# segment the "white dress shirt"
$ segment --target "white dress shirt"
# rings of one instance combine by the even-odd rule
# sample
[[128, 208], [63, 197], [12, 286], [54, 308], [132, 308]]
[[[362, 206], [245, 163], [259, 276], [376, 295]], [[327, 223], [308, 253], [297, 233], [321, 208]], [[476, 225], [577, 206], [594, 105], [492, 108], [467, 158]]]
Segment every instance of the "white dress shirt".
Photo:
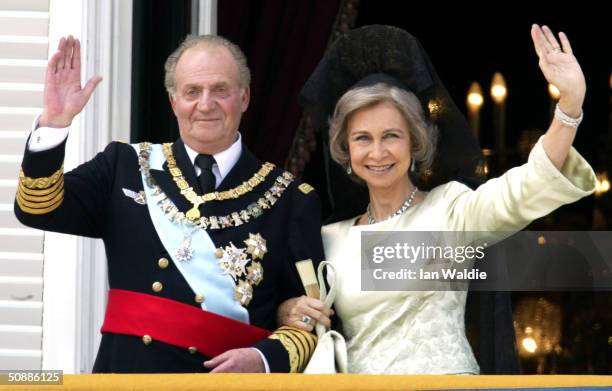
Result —
[[[215, 162], [212, 167], [212, 171], [215, 177], [215, 189], [219, 186], [223, 180], [239, 159], [242, 150], [241, 139], [241, 134], [238, 132], [238, 138], [230, 147], [223, 151], [213, 155]], [[199, 166], [195, 164], [195, 160], [199, 153], [194, 150], [186, 144], [184, 144], [188, 155], [192, 164], [194, 164], [195, 171], [197, 176], [201, 175], [201, 170]]]

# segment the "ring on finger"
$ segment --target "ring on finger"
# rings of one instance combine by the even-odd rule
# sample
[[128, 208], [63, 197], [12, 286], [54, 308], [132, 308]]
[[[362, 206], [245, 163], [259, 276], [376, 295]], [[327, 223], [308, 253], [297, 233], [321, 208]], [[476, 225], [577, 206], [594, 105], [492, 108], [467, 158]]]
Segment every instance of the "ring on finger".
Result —
[[302, 319], [302, 323], [303, 322], [307, 324], [311, 324], [310, 323], [312, 319], [311, 317], [307, 315], [303, 315]]
[[552, 49], [553, 52], [557, 53], [561, 53], [562, 51], [561, 47], [559, 46], [554, 46]]

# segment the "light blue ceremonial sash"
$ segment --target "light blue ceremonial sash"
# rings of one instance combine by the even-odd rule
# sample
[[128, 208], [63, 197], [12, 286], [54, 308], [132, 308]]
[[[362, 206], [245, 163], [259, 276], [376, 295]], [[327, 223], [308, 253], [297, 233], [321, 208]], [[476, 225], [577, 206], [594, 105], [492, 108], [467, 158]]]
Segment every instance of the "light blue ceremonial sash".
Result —
[[[234, 290], [235, 284], [230, 275], [224, 275], [214, 254], [216, 248], [206, 230], [198, 229], [191, 235], [191, 247], [194, 251], [193, 257], [186, 261], [180, 261], [175, 258], [175, 250], [180, 246], [183, 240], [183, 231], [191, 228], [183, 228], [183, 224], [176, 222], [171, 222], [165, 215], [158, 205], [162, 196], [154, 194], [147, 184], [143, 172], [142, 177], [144, 190], [146, 197], [148, 210], [155, 229], [162, 243], [178, 269], [194, 292], [204, 295], [205, 300], [201, 305], [202, 309], [249, 324], [249, 313], [234, 297]], [[150, 169], [162, 170], [165, 159], [161, 145], [153, 144], [149, 159]], [[131, 144], [138, 154], [140, 149], [138, 144]]]

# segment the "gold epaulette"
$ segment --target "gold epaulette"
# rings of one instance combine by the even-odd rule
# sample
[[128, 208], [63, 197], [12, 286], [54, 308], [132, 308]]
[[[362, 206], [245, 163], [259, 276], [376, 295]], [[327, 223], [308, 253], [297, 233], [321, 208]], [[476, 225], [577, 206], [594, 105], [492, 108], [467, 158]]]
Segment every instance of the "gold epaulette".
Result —
[[16, 198], [19, 208], [24, 212], [30, 214], [40, 215], [49, 213], [56, 209], [62, 204], [64, 196], [64, 181], [63, 166], [49, 177], [32, 178], [25, 176], [23, 170], [20, 170], [19, 177], [19, 183]]
[[317, 337], [311, 333], [299, 329], [294, 327], [287, 326], [283, 326], [276, 330], [267, 338], [279, 340], [288, 353], [290, 365], [290, 372], [293, 373], [303, 372], [315, 349], [317, 341]]

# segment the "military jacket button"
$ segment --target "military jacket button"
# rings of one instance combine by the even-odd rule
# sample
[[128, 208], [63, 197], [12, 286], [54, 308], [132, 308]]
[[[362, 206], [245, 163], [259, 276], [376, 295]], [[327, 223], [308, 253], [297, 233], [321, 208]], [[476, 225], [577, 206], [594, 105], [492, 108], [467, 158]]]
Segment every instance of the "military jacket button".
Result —
[[152, 290], [157, 293], [162, 291], [163, 288], [163, 284], [160, 282], [157, 281], [152, 284]]
[[162, 269], [166, 269], [169, 265], [169, 261], [167, 258], [163, 257], [158, 260], [158, 266]]

